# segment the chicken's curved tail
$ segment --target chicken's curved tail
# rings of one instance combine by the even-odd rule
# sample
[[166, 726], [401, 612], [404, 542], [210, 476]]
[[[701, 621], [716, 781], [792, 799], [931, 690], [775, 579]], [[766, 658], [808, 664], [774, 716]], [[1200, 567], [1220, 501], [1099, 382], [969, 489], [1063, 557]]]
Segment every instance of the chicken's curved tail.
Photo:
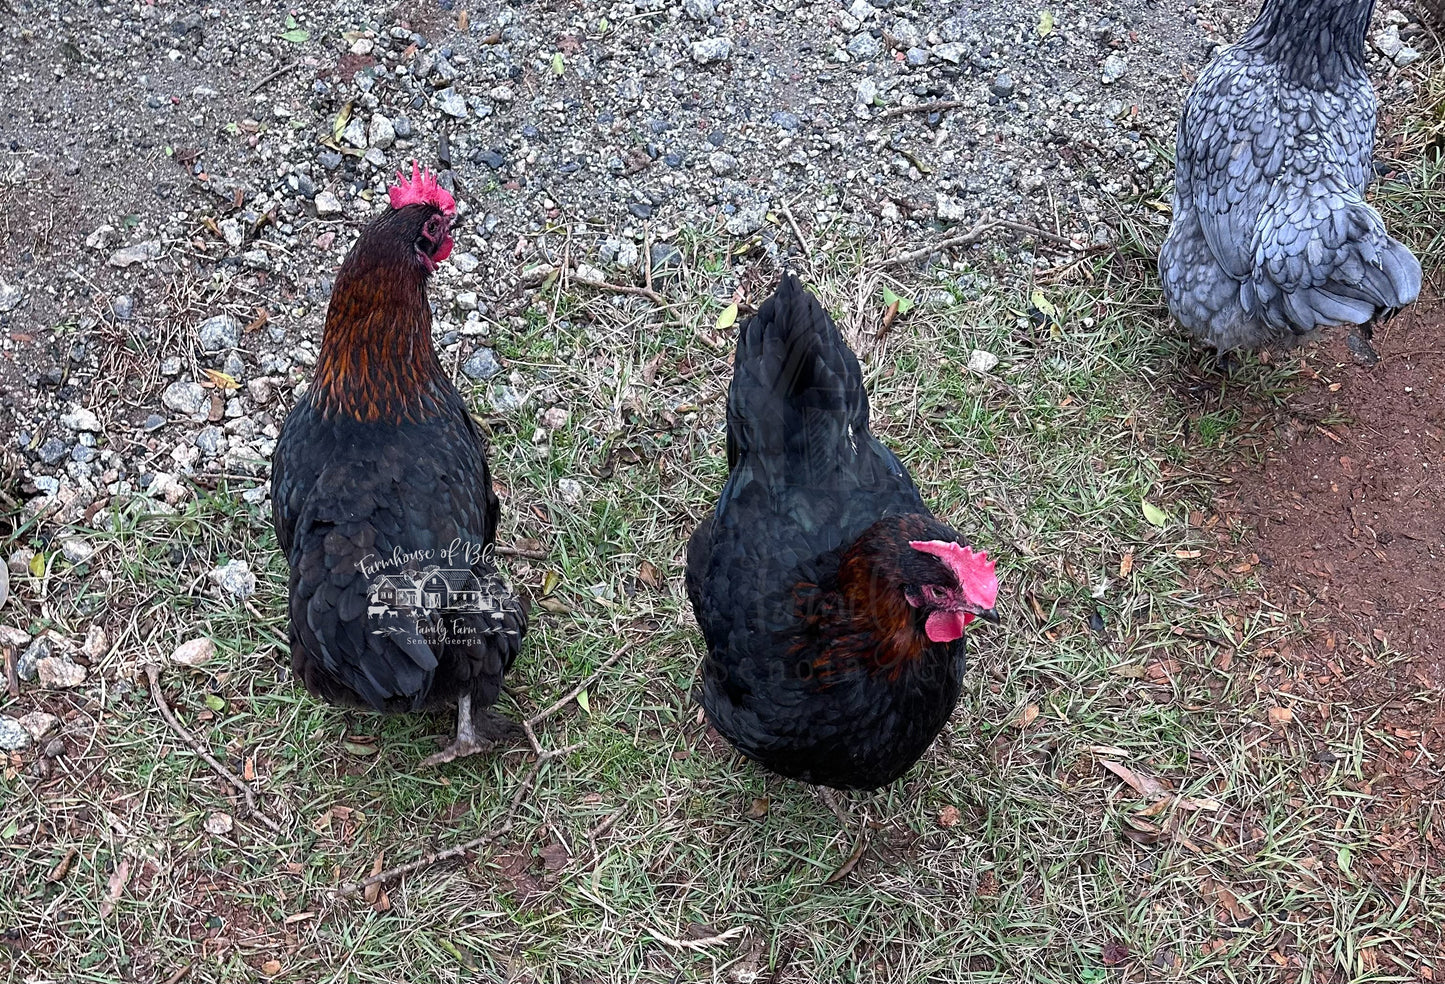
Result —
[[1390, 237], [1378, 212], [1351, 190], [1323, 187], [1312, 196], [1274, 203], [1262, 213], [1256, 241], [1256, 274], [1241, 286], [1242, 301], [1273, 327], [1303, 334], [1328, 326], [1367, 325], [1416, 301], [1422, 285], [1422, 265], [1404, 244]]
[[837, 469], [844, 444], [855, 446], [868, 434], [868, 405], [858, 361], [820, 302], [789, 272], [776, 291], [740, 329], [727, 407], [729, 468], [734, 468], [744, 454], [758, 461], [784, 461], [795, 481], [817, 479]]

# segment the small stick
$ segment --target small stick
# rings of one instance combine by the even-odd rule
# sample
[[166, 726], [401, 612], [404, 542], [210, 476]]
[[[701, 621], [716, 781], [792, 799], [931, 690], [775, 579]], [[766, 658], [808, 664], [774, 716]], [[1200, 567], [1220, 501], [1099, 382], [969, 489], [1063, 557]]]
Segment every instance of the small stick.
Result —
[[513, 546], [495, 546], [494, 551], [497, 555], [539, 560], [547, 560], [551, 553], [545, 549], [534, 549], [520, 548]]
[[429, 854], [419, 859], [367, 877], [358, 882], [348, 883], [333, 890], [337, 896], [348, 897], [364, 892], [368, 887], [425, 869], [443, 861], [451, 859], [494, 842], [509, 834], [514, 824], [515, 817], [522, 803], [533, 788], [533, 783], [545, 762], [582, 748], [580, 743], [541, 754], [536, 760], [514, 795], [503, 823], [492, 831], [459, 845]]
[[595, 288], [624, 294], [644, 297], [650, 300], [659, 307], [668, 307], [668, 301], [649, 287], [640, 287], [614, 284], [606, 282], [575, 281], [580, 284], [585, 284]]
[[18, 698], [20, 694], [18, 674], [17, 658], [14, 647], [6, 646], [4, 658], [6, 679], [9, 692], [11, 698]]
[[529, 731], [533, 726], [550, 717], [566, 707], [570, 703], [584, 690], [599, 679], [601, 675], [630, 651], [631, 645], [621, 648], [604, 662], [597, 670], [566, 695], [541, 712], [524, 721], [524, 728]]
[[263, 78], [251, 88], [250, 93], [254, 94], [269, 83], [297, 67], [301, 63], [298, 61], [294, 61], [272, 72]]
[[878, 115], [875, 119], [881, 121], [915, 113], [923, 113], [940, 112], [962, 107], [966, 103], [958, 100], [936, 100], [927, 102], [895, 107]]
[[986, 219], [981, 221], [968, 233], [943, 240], [937, 244], [894, 256], [883, 261], [879, 266], [886, 268], [905, 265], [926, 257], [935, 252], [959, 246], [970, 245], [977, 242], [989, 231], [999, 224], [993, 220]]
[[178, 735], [219, 775], [226, 779], [242, 793], [250, 814], [275, 833], [282, 833], [281, 827], [262, 812], [256, 804], [254, 793], [249, 785], [213, 757], [205, 747], [184, 728], [174, 716], [163, 695], [160, 684], [158, 666], [148, 663], [144, 667], [154, 702], [169, 727]]
[[1052, 233], [1037, 227], [1008, 220], [995, 220], [996, 225], [1024, 235], [1032, 235], [1049, 242], [1077, 251], [1083, 250], [1080, 246], [1066, 237]]
[[811, 259], [812, 255], [812, 251], [808, 241], [801, 231], [789, 207], [784, 204], [781, 208], [781, 212], [786, 219], [794, 234], [805, 257]]

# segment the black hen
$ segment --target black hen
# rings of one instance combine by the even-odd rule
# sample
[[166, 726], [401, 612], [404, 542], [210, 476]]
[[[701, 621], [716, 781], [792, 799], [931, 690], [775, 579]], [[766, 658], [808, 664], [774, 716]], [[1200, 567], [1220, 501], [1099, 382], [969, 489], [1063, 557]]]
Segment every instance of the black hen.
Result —
[[740, 332], [727, 408], [729, 477], [713, 515], [696, 529], [687, 546], [686, 588], [708, 649], [702, 665], [702, 700], [711, 723], [745, 755], [786, 776], [838, 788], [876, 788], [902, 775], [932, 743], [957, 704], [965, 665], [964, 627], [977, 616], [993, 620], [997, 586], [992, 562], [929, 512], [902, 463], [869, 432], [869, 411], [858, 362], [817, 300], [791, 274]]
[[481, 436], [462, 398], [441, 368], [434, 351], [426, 286], [430, 273], [451, 252], [452, 197], [427, 174], [414, 176], [390, 190], [392, 209], [369, 224], [346, 259], [332, 291], [314, 383], [285, 420], [273, 459], [273, 517], [278, 539], [290, 566], [290, 643], [293, 669], [311, 692], [331, 702], [395, 712], [458, 704], [458, 739], [429, 764], [484, 750], [511, 727], [491, 711], [526, 630], [525, 610], [501, 580], [492, 557], [499, 512]]

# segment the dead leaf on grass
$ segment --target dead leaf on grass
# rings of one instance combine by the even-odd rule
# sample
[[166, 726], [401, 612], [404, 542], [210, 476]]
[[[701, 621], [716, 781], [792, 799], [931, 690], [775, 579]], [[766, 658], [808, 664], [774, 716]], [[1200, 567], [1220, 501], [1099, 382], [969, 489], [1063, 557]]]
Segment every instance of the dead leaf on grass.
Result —
[[106, 896], [100, 908], [100, 913], [103, 918], [109, 917], [129, 881], [131, 868], [129, 858], [123, 857], [108, 878]]
[[753, 819], [761, 819], [768, 815], [770, 808], [770, 798], [762, 797], [764, 798], [754, 798], [750, 808], [747, 813], [748, 818]]
[[1149, 775], [1140, 773], [1120, 763], [1105, 759], [1098, 759], [1100, 764], [1114, 774], [1134, 790], [1140, 797], [1151, 798], [1168, 795], [1170, 791], [1167, 786], [1157, 779]]
[[47, 877], [47, 881], [53, 883], [58, 882], [66, 876], [79, 853], [78, 848], [71, 847], [60, 861], [56, 864]]
[[643, 560], [639, 565], [638, 578], [655, 590], [661, 590], [663, 586], [663, 578], [657, 567], [649, 561]]
[[961, 813], [958, 808], [952, 805], [945, 805], [938, 811], [937, 822], [938, 826], [945, 829], [951, 828], [957, 825], [961, 820]]
[[1200, 891], [1203, 896], [1215, 902], [1231, 922], [1236, 925], [1244, 923], [1253, 918], [1253, 914], [1241, 904], [1230, 888], [1210, 877], [1205, 877], [1200, 884]]
[[1134, 565], [1134, 553], [1128, 552], [1121, 557], [1118, 570], [1119, 577], [1122, 578], [1128, 577]]
[[545, 871], [550, 874], [561, 870], [566, 867], [570, 859], [567, 849], [559, 843], [554, 842], [549, 844], [539, 852]]
[[1013, 721], [1013, 725], [1021, 729], [1027, 729], [1039, 716], [1040, 710], [1037, 704], [1029, 704], [1024, 709]]
[[264, 961], [260, 969], [263, 975], [269, 977], [274, 977], [280, 974], [282, 970], [282, 966], [280, 962], [274, 959]]
[[[389, 899], [380, 883], [374, 883], [366, 886], [363, 892], [364, 901], [376, 911], [387, 911], [390, 907]], [[384, 871], [384, 851], [377, 852], [370, 875], [375, 876]]]
[[1117, 940], [1111, 940], [1103, 946], [1101, 957], [1105, 966], [1115, 966], [1127, 962], [1129, 958], [1129, 950], [1125, 944]]
[[867, 843], [867, 838], [860, 832], [857, 843], [852, 853], [846, 861], [825, 880], [825, 884], [835, 884], [843, 879], [854, 870], [866, 851]]
[[1288, 708], [1282, 707], [1272, 707], [1268, 709], [1268, 718], [1271, 724], [1278, 726], [1283, 726], [1291, 723], [1294, 719], [1293, 711]]

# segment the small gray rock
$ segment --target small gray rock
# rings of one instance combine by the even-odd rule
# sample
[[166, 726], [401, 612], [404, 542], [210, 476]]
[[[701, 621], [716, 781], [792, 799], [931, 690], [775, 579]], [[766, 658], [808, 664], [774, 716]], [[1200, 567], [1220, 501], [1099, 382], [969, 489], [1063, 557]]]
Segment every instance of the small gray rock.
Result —
[[714, 37], [693, 42], [690, 47], [692, 59], [696, 62], [704, 65], [730, 60], [734, 47], [733, 41], [727, 37]]
[[397, 135], [394, 126], [389, 118], [379, 113], [372, 117], [368, 132], [368, 142], [370, 147], [384, 150], [389, 148], [394, 144]]
[[849, 41], [846, 49], [851, 56], [860, 59], [868, 59], [877, 57], [882, 51], [882, 42], [870, 33], [866, 32], [859, 32]]
[[134, 314], [135, 301], [131, 296], [122, 294], [117, 296], [111, 300], [111, 309], [113, 317], [118, 321], [126, 322], [131, 320]]
[[60, 423], [69, 429], [81, 432], [99, 433], [102, 429], [99, 420], [93, 411], [83, 408], [77, 408], [61, 416]]
[[683, 255], [677, 247], [669, 243], [654, 243], [651, 248], [649, 257], [654, 275], [663, 274], [674, 274], [680, 270], [683, 264]]
[[908, 49], [905, 56], [906, 62], [910, 67], [923, 67], [928, 63], [930, 55], [927, 49], [919, 47], [913, 47]]
[[506, 412], [518, 410], [525, 404], [525, 397], [515, 388], [509, 385], [497, 385], [492, 391], [491, 400], [493, 406], [497, 411]]
[[35, 638], [17, 660], [17, 672], [21, 679], [28, 682], [36, 680], [38, 663], [50, 657], [53, 646], [49, 638], [45, 634]]
[[201, 429], [194, 438], [195, 446], [205, 454], [213, 456], [219, 453], [221, 448], [222, 432], [219, 427], [212, 425]]
[[109, 258], [108, 262], [111, 266], [125, 268], [136, 264], [154, 260], [162, 256], [163, 248], [160, 240], [150, 240], [117, 249]]
[[256, 587], [256, 578], [244, 561], [233, 560], [225, 565], [210, 571], [208, 576], [221, 590], [240, 601], [254, 594]]
[[487, 347], [483, 347], [476, 350], [465, 362], [462, 367], [462, 372], [470, 378], [481, 381], [491, 379], [502, 371], [502, 367], [496, 356], [494, 349]]
[[57, 437], [53, 436], [48, 438], [43, 442], [38, 450], [38, 454], [42, 462], [47, 465], [56, 465], [68, 455], [69, 447], [66, 442]]
[[961, 202], [947, 195], [938, 192], [936, 196], [936, 215], [941, 221], [950, 222], [964, 222], [970, 217], [970, 210]]
[[162, 394], [162, 404], [177, 412], [191, 417], [201, 414], [209, 405], [209, 395], [200, 384], [192, 381], [179, 381], [169, 385]]
[[68, 537], [61, 541], [61, 551], [66, 560], [74, 565], [86, 563], [95, 555], [96, 547], [92, 544], [77, 537]]
[[354, 148], [363, 148], [367, 146], [366, 137], [366, 127], [359, 118], [353, 116], [349, 121], [342, 134], [341, 140]]
[[208, 353], [212, 353], [235, 347], [239, 344], [241, 333], [241, 324], [229, 314], [222, 314], [208, 318], [198, 326], [197, 337], [202, 350]]
[[20, 751], [30, 744], [31, 736], [20, 722], [8, 716], [0, 715], [0, 750], [11, 751]]
[[0, 278], [0, 313], [7, 313], [19, 306], [23, 297], [21, 290], [17, 287], [9, 284]]
[[337, 216], [343, 213], [343, 207], [336, 195], [330, 191], [322, 191], [316, 195], [314, 200], [317, 216], [322, 218]]
[[708, 160], [709, 167], [716, 176], [728, 176], [733, 174], [737, 171], [739, 163], [736, 157], [724, 151], [716, 151], [709, 155]]
[[695, 20], [705, 22], [711, 19], [716, 11], [714, 0], [683, 0], [683, 9], [685, 14]]
[[240, 222], [234, 218], [226, 218], [219, 223], [219, 227], [225, 242], [230, 246], [234, 248], [241, 246], [244, 240], [244, 234]]
[[1006, 72], [1000, 72], [990, 85], [990, 91], [996, 96], [1002, 99], [1011, 98], [1015, 90], [1015, 85], [1011, 75]]
[[1125, 58], [1117, 54], [1111, 54], [1105, 59], [1101, 72], [1101, 82], [1106, 85], [1115, 83], [1125, 76], [1129, 67]]
[[436, 93], [434, 98], [437, 108], [447, 115], [458, 119], [467, 117], [468, 111], [465, 98], [452, 87], [448, 87]]
[[947, 42], [933, 47], [931, 51], [933, 55], [953, 64], [958, 64], [968, 57], [968, 47], [962, 42]]

